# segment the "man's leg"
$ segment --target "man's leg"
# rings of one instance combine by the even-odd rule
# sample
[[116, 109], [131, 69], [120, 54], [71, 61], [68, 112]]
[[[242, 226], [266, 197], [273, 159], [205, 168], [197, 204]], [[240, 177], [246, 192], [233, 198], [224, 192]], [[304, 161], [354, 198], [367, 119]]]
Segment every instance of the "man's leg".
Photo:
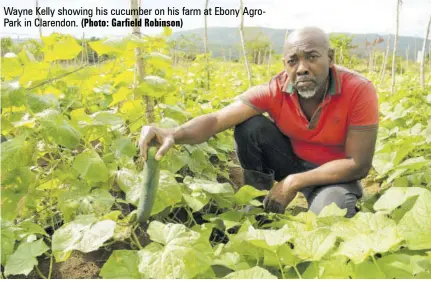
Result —
[[314, 189], [307, 189], [303, 192], [307, 200], [309, 205], [309, 209], [316, 214], [318, 214], [322, 211], [325, 206], [335, 203], [339, 208], [343, 209], [347, 209], [346, 217], [349, 218], [354, 216], [357, 212], [356, 205], [357, 200], [362, 197], [362, 187], [360, 181], [355, 181], [350, 183], [340, 184], [336, 184], [313, 188]]
[[245, 184], [249, 184], [259, 189], [264, 189], [268, 190], [272, 187], [274, 179], [278, 181], [293, 173], [297, 173], [306, 170], [302, 165], [302, 161], [294, 153], [289, 138], [280, 132], [274, 123], [264, 116], [260, 115], [251, 118], [236, 126], [234, 133], [236, 150], [239, 161], [244, 171], [244, 178]]

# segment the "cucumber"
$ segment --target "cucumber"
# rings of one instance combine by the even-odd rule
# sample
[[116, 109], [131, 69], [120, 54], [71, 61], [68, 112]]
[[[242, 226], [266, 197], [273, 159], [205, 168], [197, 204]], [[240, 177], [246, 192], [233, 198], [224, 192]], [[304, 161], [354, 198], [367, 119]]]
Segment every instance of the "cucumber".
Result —
[[146, 164], [143, 171], [143, 179], [140, 199], [139, 201], [137, 217], [139, 223], [142, 225], [149, 219], [153, 205], [155, 199], [159, 181], [159, 176], [160, 172], [159, 161], [155, 160], [155, 156], [157, 151], [157, 147], [150, 147], [149, 151], [148, 149]]

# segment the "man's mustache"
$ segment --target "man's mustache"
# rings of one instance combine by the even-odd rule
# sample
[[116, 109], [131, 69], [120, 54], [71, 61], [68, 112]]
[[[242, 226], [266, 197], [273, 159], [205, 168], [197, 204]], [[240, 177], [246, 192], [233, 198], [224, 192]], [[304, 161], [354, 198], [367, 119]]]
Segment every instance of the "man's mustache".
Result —
[[314, 79], [310, 78], [298, 78], [300, 79], [296, 79], [295, 84], [296, 85], [301, 82], [311, 82], [316, 83], [316, 81]]

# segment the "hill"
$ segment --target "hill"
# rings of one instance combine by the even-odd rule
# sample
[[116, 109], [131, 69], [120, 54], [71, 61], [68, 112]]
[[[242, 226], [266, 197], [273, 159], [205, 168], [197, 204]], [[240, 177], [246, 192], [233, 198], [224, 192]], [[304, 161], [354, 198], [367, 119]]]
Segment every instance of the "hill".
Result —
[[[224, 49], [225, 55], [231, 48], [232, 57], [237, 57], [240, 50], [240, 42], [239, 29], [230, 27], [212, 27], [208, 29], [208, 35], [209, 47], [214, 56], [222, 56], [223, 51]], [[276, 29], [260, 27], [247, 27], [245, 30], [245, 37], [256, 36], [260, 32], [269, 38], [276, 53], [281, 53], [284, 39], [286, 33], [286, 29]], [[406, 36], [399, 36], [398, 41], [397, 54], [406, 58], [407, 49], [409, 58], [410, 59], [416, 58], [415, 54], [422, 48], [423, 40], [422, 38]], [[365, 34], [341, 33], [353, 36], [353, 44], [358, 46], [356, 52], [362, 57], [366, 56], [365, 40], [371, 42], [382, 36], [385, 41], [375, 46], [380, 50], [384, 50], [386, 47], [387, 34], [375, 34], [371, 33]], [[182, 35], [189, 37], [193, 35], [194, 36], [203, 42], [204, 28], [190, 30], [177, 32], [173, 32], [172, 39], [177, 39]], [[392, 50], [394, 35], [391, 35], [391, 49]], [[428, 51], [429, 42], [426, 46]], [[202, 44], [202, 51], [203, 49], [203, 43]]]

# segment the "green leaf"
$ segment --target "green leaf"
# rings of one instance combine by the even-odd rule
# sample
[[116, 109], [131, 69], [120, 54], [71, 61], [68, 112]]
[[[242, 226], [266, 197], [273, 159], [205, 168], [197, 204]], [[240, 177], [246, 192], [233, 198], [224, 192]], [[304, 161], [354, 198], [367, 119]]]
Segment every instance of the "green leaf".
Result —
[[2, 66], [2, 77], [4, 77], [8, 80], [18, 76], [22, 74], [23, 70], [22, 64], [21, 63], [18, 57], [14, 54], [13, 55], [6, 57], [2, 56], [1, 60]]
[[45, 236], [48, 236], [44, 228], [43, 228], [39, 225], [29, 221], [24, 221], [26, 222], [23, 222], [19, 225], [22, 230], [23, 231], [18, 231], [17, 234], [19, 235], [26, 234], [24, 235], [33, 234], [41, 234]]
[[42, 112], [38, 113], [36, 116], [40, 117], [41, 121], [41, 129], [44, 136], [47, 140], [51, 140], [58, 144], [66, 147], [71, 149], [76, 147], [79, 143], [81, 138], [81, 134], [72, 126], [66, 118], [56, 111], [51, 109], [47, 109]]
[[98, 221], [93, 215], [84, 215], [77, 217], [74, 221], [65, 224], [54, 233], [52, 240], [52, 250], [57, 262], [65, 261], [70, 255], [72, 250], [78, 250], [85, 253], [97, 250], [99, 248], [108, 240], [113, 236], [116, 223], [111, 220], [104, 220]]
[[29, 243], [21, 243], [13, 254], [8, 257], [5, 267], [5, 276], [22, 274], [27, 275], [32, 271], [34, 266], [38, 264], [38, 262], [36, 258], [46, 252], [50, 248], [43, 242], [43, 238]]
[[402, 169], [417, 170], [422, 168], [426, 165], [430, 163], [430, 160], [425, 159], [424, 157], [420, 156], [421, 157], [410, 158], [404, 161], [397, 166], [396, 165], [396, 169]]
[[93, 119], [93, 125], [111, 125], [113, 126], [118, 125], [122, 125], [124, 124], [124, 120], [119, 116], [111, 112], [107, 111], [99, 111], [89, 116]]
[[368, 257], [377, 253], [384, 253], [396, 248], [402, 240], [397, 231], [395, 222], [382, 214], [362, 213], [357, 213], [354, 218], [332, 226], [333, 232], [344, 240], [341, 244], [336, 254], [344, 255], [352, 260], [356, 264], [363, 262]]
[[329, 217], [333, 216], [338, 217], [343, 217], [346, 215], [347, 211], [347, 209], [340, 209], [335, 203], [331, 203], [330, 205], [325, 206], [318, 216], [320, 218], [325, 217]]
[[219, 183], [207, 180], [200, 179], [194, 178], [188, 176], [184, 179], [184, 183], [186, 183], [187, 187], [193, 191], [194, 192], [205, 191], [206, 193], [213, 194], [232, 194], [235, 192], [234, 191], [230, 184], [226, 183]]
[[73, 163], [73, 168], [86, 180], [90, 182], [104, 182], [108, 180], [109, 174], [108, 170], [104, 162], [96, 152], [92, 150], [86, 150], [80, 154], [76, 157]]
[[160, 69], [164, 69], [168, 68], [172, 66], [172, 60], [169, 56], [154, 52], [151, 52], [151, 53], [145, 56], [144, 58], [146, 63], [152, 66], [153, 67]]
[[305, 279], [317, 278], [322, 279], [351, 279], [355, 275], [352, 263], [350, 263], [346, 257], [339, 256], [337, 257], [332, 257], [331, 259], [327, 260], [316, 261], [311, 264], [305, 271], [301, 276]]
[[169, 84], [167, 80], [158, 76], [153, 75], [149, 75], [144, 78], [142, 82], [139, 86], [138, 89], [141, 94], [148, 96], [155, 98], [159, 98], [175, 90], [175, 86]]
[[278, 279], [277, 277], [273, 275], [268, 271], [258, 266], [249, 269], [239, 270], [235, 272], [231, 273], [224, 277], [224, 279]]
[[248, 269], [251, 267], [242, 259], [241, 255], [236, 252], [225, 252], [227, 253], [223, 253], [218, 257], [214, 259], [212, 265], [221, 265], [233, 270], [237, 271], [238, 270]]
[[193, 231], [180, 224], [164, 224], [154, 221], [149, 224], [148, 232], [152, 240], [161, 243], [162, 245], [154, 242], [145, 247], [143, 250], [139, 251], [140, 262], [139, 266], [139, 270], [143, 275], [144, 278], [154, 278], [158, 279], [165, 278], [193, 278], [198, 274], [206, 272], [210, 266], [212, 261], [213, 252], [208, 240], [203, 240], [198, 232]]
[[266, 195], [269, 191], [262, 191], [255, 188], [249, 185], [245, 185], [238, 190], [233, 197], [234, 198], [234, 202], [239, 205], [244, 205], [248, 203], [251, 200], [257, 197]]
[[57, 60], [69, 60], [75, 58], [81, 51], [81, 47], [71, 35], [65, 35], [57, 33], [54, 33], [48, 37], [42, 37], [44, 44], [44, 49], [43, 47], [44, 54], [44, 58], [46, 62], [51, 62]]
[[318, 261], [322, 259], [334, 246], [336, 241], [336, 237], [334, 233], [327, 229], [319, 228], [312, 231], [308, 231], [301, 233], [297, 233], [293, 239], [293, 243], [294, 247], [293, 252], [296, 256], [303, 260], [312, 261]]
[[377, 268], [377, 266], [372, 262], [368, 260], [367, 260], [359, 264], [355, 265], [354, 266], [355, 274], [355, 278], [360, 279], [385, 279], [385, 274]]
[[83, 214], [93, 214], [97, 216], [103, 215], [109, 212], [111, 208], [115, 201], [114, 197], [107, 190], [101, 189], [94, 189], [89, 192], [82, 188], [75, 190], [67, 191], [63, 193], [59, 196], [59, 205], [60, 209], [64, 215], [67, 222], [71, 221], [76, 215]]
[[411, 258], [410, 256], [401, 254], [396, 254], [392, 255], [388, 255], [381, 258], [376, 261], [379, 267], [385, 275], [387, 279], [409, 279], [413, 278], [413, 267], [410, 262]]
[[119, 55], [123, 53], [124, 51], [113, 40], [105, 39], [107, 40], [101, 40], [89, 42], [90, 47], [100, 56], [103, 55]]
[[411, 197], [419, 195], [424, 193], [426, 189], [415, 187], [392, 187], [385, 192], [376, 202], [373, 207], [375, 211], [381, 211], [390, 212], [394, 210], [400, 206], [405, 202]]
[[196, 212], [202, 209], [205, 205], [209, 203], [210, 198], [203, 192], [195, 192], [185, 193], [188, 191], [184, 191], [182, 195], [187, 205], [195, 212]]
[[138, 270], [139, 259], [137, 251], [125, 250], [115, 250], [111, 255], [107, 261], [103, 266], [100, 272], [100, 276], [105, 279], [140, 279], [141, 275]]
[[246, 241], [255, 246], [261, 248], [275, 251], [279, 247], [284, 244], [288, 241], [292, 239], [292, 235], [289, 230], [287, 226], [277, 230], [261, 229], [255, 229], [252, 225], [248, 225], [247, 230], [239, 233], [235, 236], [235, 240], [239, 240]]
[[112, 147], [115, 157], [119, 158], [120, 157], [124, 155], [130, 157], [134, 157], [137, 153], [137, 148], [132, 142], [129, 138], [123, 138], [125, 137], [118, 139], [113, 142]]
[[162, 170], [160, 173], [159, 184], [158, 191], [157, 189], [156, 197], [151, 214], [152, 215], [159, 213], [168, 207], [173, 206], [178, 203], [182, 201], [182, 196], [181, 187], [179, 183], [178, 184], [174, 177], [171, 173]]
[[1, 143], [1, 153], [0, 158], [1, 156], [2, 178], [9, 172], [17, 168], [23, 167], [30, 163], [33, 149], [33, 147], [30, 142], [25, 140], [27, 138], [24, 136], [19, 136], [7, 141]]
[[234, 210], [230, 211], [228, 211], [223, 213], [218, 216], [218, 219], [221, 219], [223, 222], [226, 229], [229, 229], [235, 226], [240, 225], [244, 217], [244, 215], [238, 211]]
[[29, 108], [34, 112], [32, 113], [38, 113], [43, 111], [44, 110], [51, 108], [55, 110], [60, 110], [60, 106], [58, 100], [56, 96], [52, 94], [40, 95], [32, 94], [28, 94], [27, 97], [27, 104]]
[[[25, 89], [16, 85], [13, 83], [3, 83], [1, 89], [1, 105], [3, 109], [6, 108], [13, 106], [17, 106], [17, 107], [21, 106], [25, 104], [26, 97], [26, 93]], [[4, 64], [2, 68], [3, 70], [4, 68]]]
[[164, 156], [162, 161], [161, 164], [161, 169], [168, 170], [173, 173], [176, 173], [188, 163], [188, 160], [189, 156], [187, 152], [182, 151], [170, 150], [167, 155]]
[[288, 244], [282, 244], [275, 252], [271, 250], [264, 250], [264, 264], [270, 266], [274, 266], [278, 267], [280, 265], [279, 264], [291, 266], [295, 266], [300, 263], [302, 262], [302, 260], [296, 256], [294, 255], [292, 250]]
[[2, 225], [1, 232], [1, 264], [5, 266], [6, 260], [6, 258], [13, 253], [14, 249], [15, 241], [15, 237], [14, 232], [11, 227], [3, 227]]
[[164, 104], [160, 106], [163, 108], [163, 114], [165, 118], [170, 118], [180, 123], [184, 123], [185, 122], [192, 117], [190, 113], [189, 113], [179, 106], [177, 105], [168, 105]]
[[423, 194], [419, 195], [419, 196], [411, 210], [407, 212], [404, 216], [400, 221], [397, 228], [399, 233], [406, 241], [409, 249], [413, 250], [430, 249], [431, 247], [431, 192], [426, 190]]

